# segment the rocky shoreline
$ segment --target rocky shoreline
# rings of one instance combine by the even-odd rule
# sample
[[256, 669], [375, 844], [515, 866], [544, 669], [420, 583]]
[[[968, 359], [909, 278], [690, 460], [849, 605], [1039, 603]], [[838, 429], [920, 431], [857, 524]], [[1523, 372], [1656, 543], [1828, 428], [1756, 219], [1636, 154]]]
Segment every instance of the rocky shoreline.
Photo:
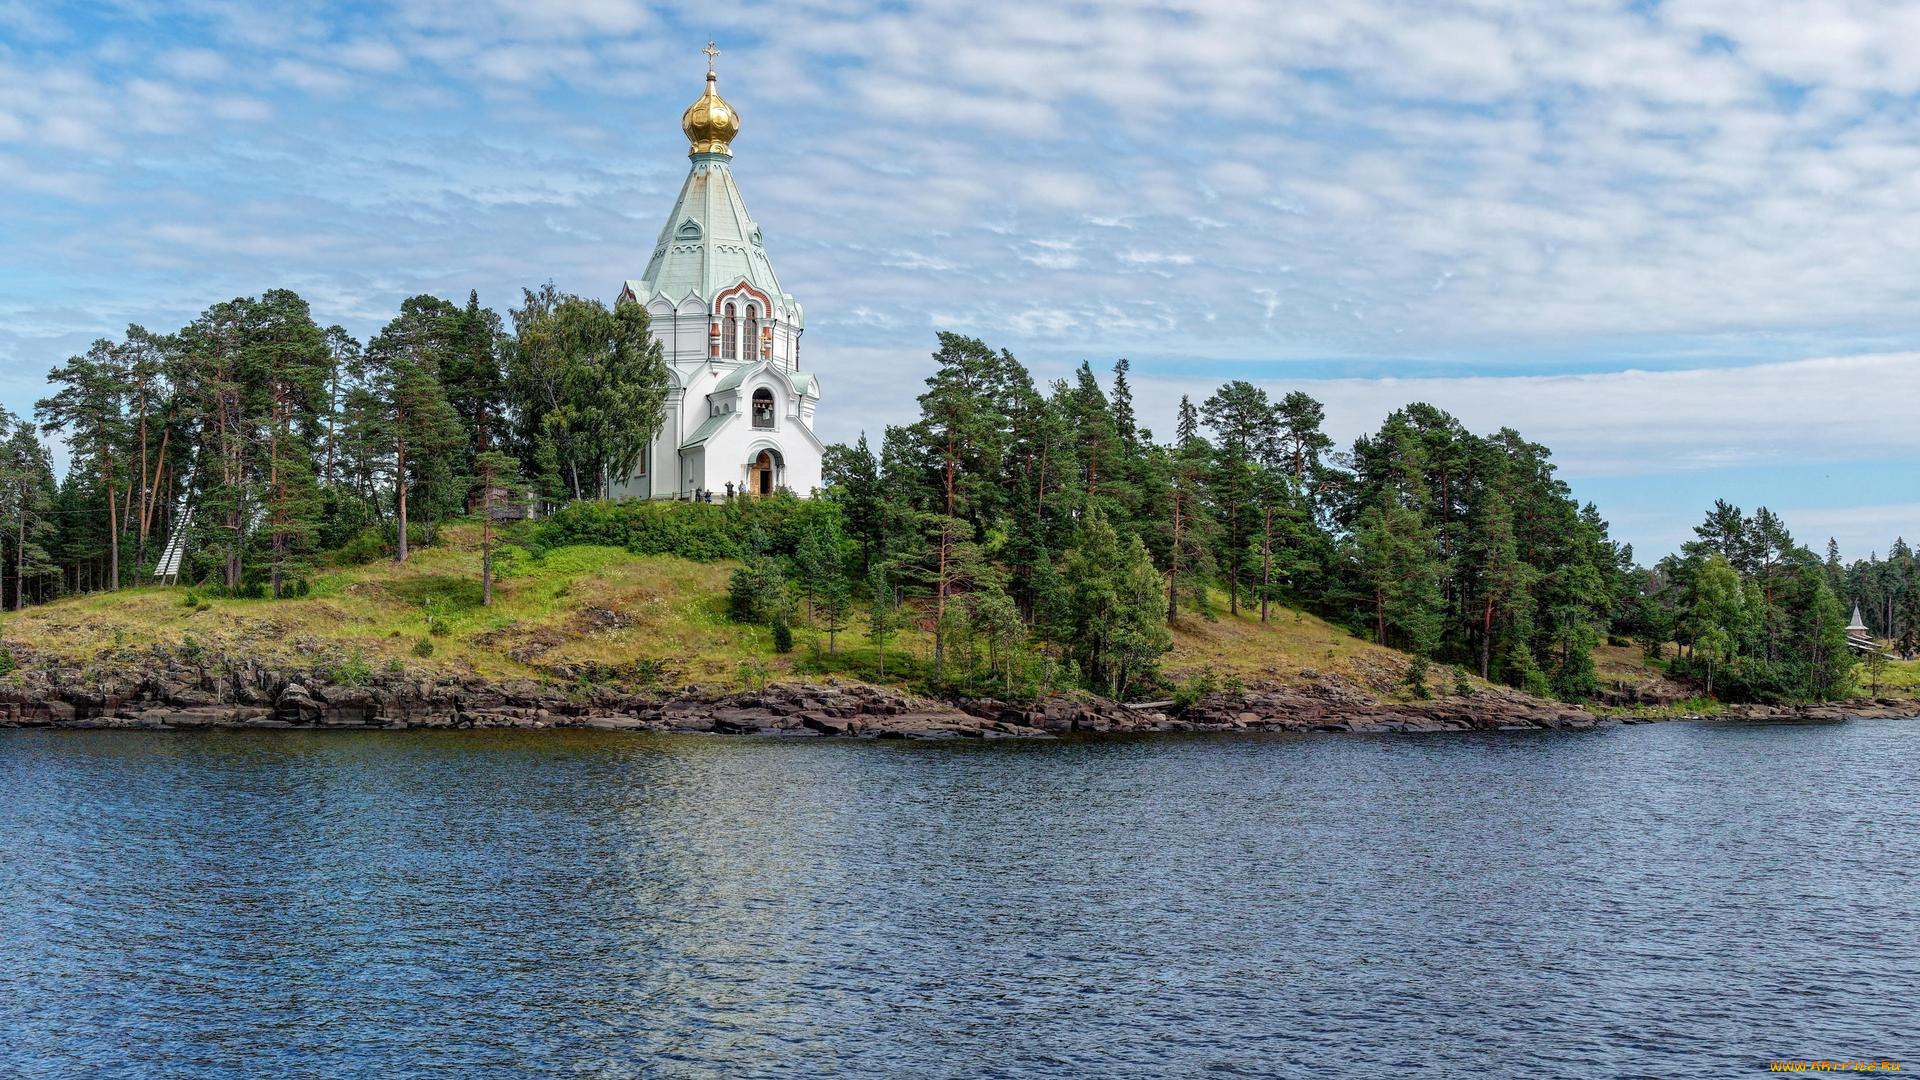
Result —
[[[1585, 730], [1644, 718], [1615, 718], [1499, 690], [1418, 702], [1383, 702], [1352, 683], [1330, 677], [1301, 686], [1257, 686], [1232, 695], [1216, 694], [1181, 709], [1169, 703], [1126, 705], [1087, 695], [1064, 695], [1029, 704], [982, 699], [925, 699], [860, 683], [785, 683], [729, 694], [695, 687], [635, 691], [611, 685], [563, 687], [539, 682], [411, 673], [342, 673], [319, 665], [295, 670], [244, 658], [153, 650], [106, 664], [80, 666], [15, 650], [19, 665], [0, 690], [0, 728], [127, 729], [153, 731], [232, 729], [328, 730], [559, 729], [676, 733], [826, 736], [888, 739], [1044, 738], [1081, 733], [1212, 732], [1428, 732], [1490, 730]], [[1836, 719], [1857, 715], [1914, 715], [1912, 703], [1875, 702], [1856, 705], [1738, 710], [1746, 718]]]

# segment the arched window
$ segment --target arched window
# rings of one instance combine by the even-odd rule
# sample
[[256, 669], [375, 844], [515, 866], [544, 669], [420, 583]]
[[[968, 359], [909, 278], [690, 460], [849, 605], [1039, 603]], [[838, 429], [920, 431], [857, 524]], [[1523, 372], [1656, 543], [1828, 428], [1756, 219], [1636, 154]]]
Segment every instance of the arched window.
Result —
[[722, 345], [722, 358], [728, 360], [737, 359], [737, 321], [735, 304], [730, 303], [725, 306], [721, 339]]
[[752, 427], [771, 429], [774, 425], [774, 397], [769, 389], [763, 387], [755, 390], [752, 396]]
[[744, 336], [743, 359], [757, 362], [761, 356], [759, 323], [755, 306], [749, 303], [746, 307], [745, 332]]

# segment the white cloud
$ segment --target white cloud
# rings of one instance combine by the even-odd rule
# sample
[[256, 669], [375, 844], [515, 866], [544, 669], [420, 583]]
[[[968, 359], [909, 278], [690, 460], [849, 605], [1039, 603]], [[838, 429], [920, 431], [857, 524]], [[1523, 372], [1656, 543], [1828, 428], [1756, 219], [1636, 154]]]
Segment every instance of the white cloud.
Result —
[[[1739, 364], [1703, 372], [1319, 383], [1335, 412], [1371, 424], [1401, 396], [1436, 396], [1479, 428], [1509, 422], [1598, 475], [1920, 449], [1849, 436], [1844, 389], [1908, 409], [1912, 377], [1897, 359], [1754, 366], [1757, 359], [1920, 347], [1911, 316], [1920, 267], [1919, 4], [1858, 1], [1671, 0], [1651, 7], [1600, 0], [1354, 0], [1294, 5], [1282, 16], [1245, 0], [1111, 0], [1092, 9], [1007, 1], [802, 4], [749, 0], [714, 17], [724, 89], [746, 117], [734, 169], [787, 286], [806, 303], [819, 356], [922, 355], [936, 324], [978, 334], [1026, 355], [1132, 356], [1148, 380], [1159, 357], [1197, 357], [1196, 388], [1233, 376], [1242, 362], [1305, 358], [1387, 371], [1402, 356], [1430, 371], [1540, 370], [1517, 355], [1588, 366]], [[500, 299], [547, 276], [582, 292], [604, 291], [642, 263], [684, 166], [677, 114], [698, 90], [706, 28], [636, 1], [412, 0], [346, 14], [203, 2], [193, 14], [103, 35], [86, 15], [0, 1], [0, 187], [34, 196], [33, 211], [0, 210], [11, 257], [62, 275], [3, 288], [107, 329], [131, 314], [101, 298], [98, 280], [116, 281], [114, 304], [178, 313], [227, 293], [297, 280], [341, 318], [377, 318], [407, 293], [430, 287]]]

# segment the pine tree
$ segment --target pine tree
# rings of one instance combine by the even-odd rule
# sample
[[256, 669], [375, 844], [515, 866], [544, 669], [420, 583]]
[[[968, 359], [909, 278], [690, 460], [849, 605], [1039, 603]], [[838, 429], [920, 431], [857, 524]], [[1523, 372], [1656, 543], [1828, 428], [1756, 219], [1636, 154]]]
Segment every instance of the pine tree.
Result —
[[403, 303], [401, 313], [367, 347], [365, 359], [369, 374], [369, 389], [381, 414], [377, 425], [389, 446], [397, 528], [395, 561], [405, 562], [409, 557], [410, 493], [415, 487], [447, 497], [453, 484], [451, 466], [456, 450], [467, 442], [458, 414], [447, 398], [440, 376], [440, 364], [449, 352], [449, 339], [458, 310], [433, 296], [416, 296]]
[[521, 482], [519, 461], [496, 449], [480, 452], [475, 459], [475, 472], [482, 491], [482, 606], [490, 606], [493, 592], [494, 532], [493, 525], [497, 495], [500, 490], [516, 488]]
[[1131, 684], [1151, 679], [1159, 657], [1171, 648], [1172, 640], [1161, 611], [1160, 577], [1138, 536], [1123, 542], [1105, 515], [1096, 510], [1088, 518], [1080, 545], [1070, 554], [1065, 575], [1071, 597], [1073, 653], [1087, 677], [1102, 686], [1109, 697], [1118, 698]]
[[837, 654], [837, 634], [848, 628], [852, 612], [852, 599], [851, 592], [843, 575], [835, 575], [820, 588], [818, 600], [817, 613], [821, 627], [827, 631], [829, 646], [828, 652], [831, 657]]
[[840, 506], [847, 530], [858, 545], [860, 570], [863, 574], [885, 547], [886, 523], [882, 510], [884, 499], [877, 461], [863, 432], [853, 447], [838, 444], [828, 447], [823, 460], [823, 479], [826, 485], [826, 496]]
[[1270, 457], [1275, 418], [1266, 392], [1242, 380], [1227, 383], [1203, 404], [1200, 412], [1215, 435], [1214, 462], [1209, 484], [1224, 527], [1219, 559], [1228, 587], [1230, 613], [1238, 613], [1249, 547], [1249, 535], [1260, 514], [1256, 474], [1259, 462]]
[[117, 590], [120, 583], [120, 539], [122, 518], [118, 501], [125, 482], [125, 462], [120, 450], [126, 436], [125, 395], [128, 381], [123, 364], [123, 355], [110, 340], [97, 340], [86, 355], [75, 356], [48, 374], [48, 381], [61, 387], [54, 395], [39, 402], [35, 412], [47, 431], [65, 430], [69, 436], [76, 468], [84, 467], [92, 477], [106, 512], [105, 546], [109, 565], [107, 580], [109, 590]]
[[[4, 506], [4, 539], [11, 542], [14, 579], [13, 610], [24, 610], [28, 582], [59, 572], [46, 546], [57, 532], [52, 516], [55, 486], [50, 455], [31, 424], [25, 423], [0, 409], [0, 431], [4, 431], [4, 441], [0, 441], [0, 506]], [[0, 590], [0, 604], [5, 604], [4, 590]]]

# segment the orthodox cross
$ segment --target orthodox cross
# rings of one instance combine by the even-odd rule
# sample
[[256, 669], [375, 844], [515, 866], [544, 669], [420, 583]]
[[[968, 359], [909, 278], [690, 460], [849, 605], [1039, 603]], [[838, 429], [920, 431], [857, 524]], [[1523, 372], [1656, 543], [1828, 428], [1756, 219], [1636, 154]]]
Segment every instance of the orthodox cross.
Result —
[[701, 50], [708, 57], [708, 71], [710, 75], [714, 72], [714, 60], [720, 53], [712, 40], [709, 40], [705, 49]]

